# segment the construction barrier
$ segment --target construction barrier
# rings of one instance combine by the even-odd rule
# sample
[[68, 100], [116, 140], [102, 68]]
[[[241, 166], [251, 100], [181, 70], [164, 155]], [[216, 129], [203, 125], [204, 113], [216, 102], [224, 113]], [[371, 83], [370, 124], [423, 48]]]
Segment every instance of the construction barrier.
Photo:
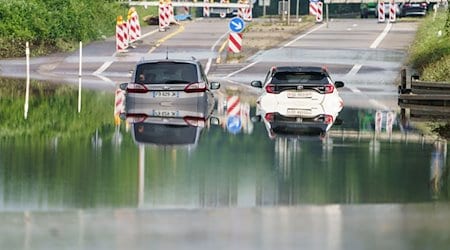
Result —
[[377, 6], [378, 10], [377, 9], [378, 13], [378, 22], [385, 22], [385, 5], [383, 1], [380, 1]]
[[125, 91], [121, 90], [122, 89], [117, 89], [115, 93], [115, 100], [114, 115], [115, 125], [120, 125], [120, 114], [124, 112], [125, 112]]
[[167, 27], [169, 22], [168, 21], [166, 15], [166, 4], [164, 1], [160, 1], [159, 4], [158, 8], [159, 22], [159, 31], [165, 31]]
[[317, 1], [316, 8], [317, 6], [316, 11], [316, 22], [322, 22], [323, 20], [323, 3], [319, 1], [318, 3]]
[[317, 2], [310, 2], [309, 5], [309, 14], [315, 16], [317, 16]]
[[141, 35], [141, 30], [139, 21], [139, 17], [134, 7], [131, 7], [128, 12], [128, 30], [129, 42], [132, 43], [136, 41]]
[[238, 53], [241, 51], [242, 45], [242, 33], [238, 33], [232, 32], [229, 34], [228, 45], [228, 50], [229, 52]]
[[117, 18], [116, 29], [116, 51], [119, 52], [124, 52], [127, 48], [128, 46], [128, 42], [126, 38], [126, 33], [124, 29], [124, 25], [122, 16], [118, 16]]
[[394, 22], [396, 21], [396, 13], [395, 2], [392, 0], [389, 5], [389, 22], [393, 23]]
[[205, 6], [204, 4], [203, 11], [203, 17], [210, 17], [210, 9], [208, 3], [209, 5], [209, 0], [204, 0]]

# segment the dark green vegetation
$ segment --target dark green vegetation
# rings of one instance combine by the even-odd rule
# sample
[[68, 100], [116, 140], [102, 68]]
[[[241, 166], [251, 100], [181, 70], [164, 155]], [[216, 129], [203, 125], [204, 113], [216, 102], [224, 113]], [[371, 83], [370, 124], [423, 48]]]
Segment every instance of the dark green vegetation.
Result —
[[450, 9], [438, 12], [435, 19], [433, 13], [429, 13], [420, 25], [416, 35], [416, 39], [410, 50], [410, 62], [411, 66], [419, 71], [422, 80], [450, 82]]
[[18, 80], [0, 79], [0, 122], [0, 138], [29, 137], [66, 138], [88, 138], [94, 134], [96, 130], [102, 130], [107, 129], [114, 130], [114, 119], [113, 115], [114, 103], [114, 94], [108, 93], [85, 91], [82, 92], [82, 111], [78, 114], [78, 90], [70, 87], [62, 85], [46, 84], [32, 81], [30, 91], [28, 119], [24, 119], [25, 86], [25, 80]]
[[[126, 21], [127, 13], [130, 7], [112, 0], [0, 0], [0, 58], [15, 57], [25, 56], [25, 44], [29, 41], [32, 55], [41, 55], [54, 52], [69, 51], [73, 49], [77, 46], [79, 41], [87, 42], [114, 35], [117, 16], [122, 15]], [[156, 8], [138, 8], [138, 13], [143, 24], [142, 17], [151, 13], [156, 12]]]

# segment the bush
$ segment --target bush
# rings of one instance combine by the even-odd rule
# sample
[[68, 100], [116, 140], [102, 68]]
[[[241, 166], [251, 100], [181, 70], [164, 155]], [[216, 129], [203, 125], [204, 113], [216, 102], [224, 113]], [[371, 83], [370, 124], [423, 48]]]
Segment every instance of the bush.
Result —
[[30, 42], [31, 51], [33, 55], [40, 55], [52, 52], [69, 50], [80, 41], [87, 42], [99, 39], [104, 36], [110, 36], [114, 35], [115, 29], [115, 24], [117, 15], [126, 15], [128, 8], [127, 6], [118, 4], [114, 1], [74, 0], [0, 0], [0, 58], [23, 56], [26, 41]]

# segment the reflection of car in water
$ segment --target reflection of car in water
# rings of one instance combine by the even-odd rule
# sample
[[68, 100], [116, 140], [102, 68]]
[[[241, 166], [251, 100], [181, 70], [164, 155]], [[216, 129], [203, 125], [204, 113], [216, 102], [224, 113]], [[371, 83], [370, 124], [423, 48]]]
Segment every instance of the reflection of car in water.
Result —
[[219, 83], [209, 83], [199, 62], [189, 60], [161, 60], [157, 61], [147, 61], [139, 63], [136, 68], [132, 83], [125, 83], [120, 86], [125, 90], [125, 112], [121, 114], [121, 118], [126, 120], [131, 124], [133, 139], [138, 143], [161, 145], [183, 145], [196, 144], [201, 131], [207, 122], [213, 110], [215, 103], [212, 90], [220, 87]]
[[258, 107], [257, 114], [259, 118], [263, 120], [270, 138], [274, 138], [276, 135], [299, 136], [319, 136], [323, 135], [330, 129], [333, 124], [340, 123], [337, 117], [343, 106], [343, 102], [336, 89], [343, 86], [344, 82], [333, 82], [325, 69], [317, 67], [279, 67], [270, 69], [263, 86], [260, 81], [253, 81], [252, 86], [259, 87], [265, 86], [262, 95], [257, 99]]

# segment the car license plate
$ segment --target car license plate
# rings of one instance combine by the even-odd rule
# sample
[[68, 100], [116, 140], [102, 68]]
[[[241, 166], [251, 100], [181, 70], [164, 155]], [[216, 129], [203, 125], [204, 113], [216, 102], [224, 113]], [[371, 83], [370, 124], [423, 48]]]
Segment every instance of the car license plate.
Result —
[[290, 115], [294, 115], [298, 116], [303, 115], [311, 115], [311, 110], [307, 109], [300, 109], [288, 108], [287, 110], [287, 114]]
[[154, 91], [153, 93], [153, 97], [165, 97], [174, 98], [178, 98], [178, 92], [172, 91]]
[[178, 111], [167, 111], [163, 110], [165, 111], [159, 110], [153, 110], [153, 116], [166, 117], [177, 117], [178, 115]]
[[410, 6], [415, 7], [420, 7], [420, 4], [413, 4]]
[[290, 98], [311, 98], [312, 96], [311, 92], [308, 92], [301, 91], [297, 92], [287, 92], [287, 97]]

